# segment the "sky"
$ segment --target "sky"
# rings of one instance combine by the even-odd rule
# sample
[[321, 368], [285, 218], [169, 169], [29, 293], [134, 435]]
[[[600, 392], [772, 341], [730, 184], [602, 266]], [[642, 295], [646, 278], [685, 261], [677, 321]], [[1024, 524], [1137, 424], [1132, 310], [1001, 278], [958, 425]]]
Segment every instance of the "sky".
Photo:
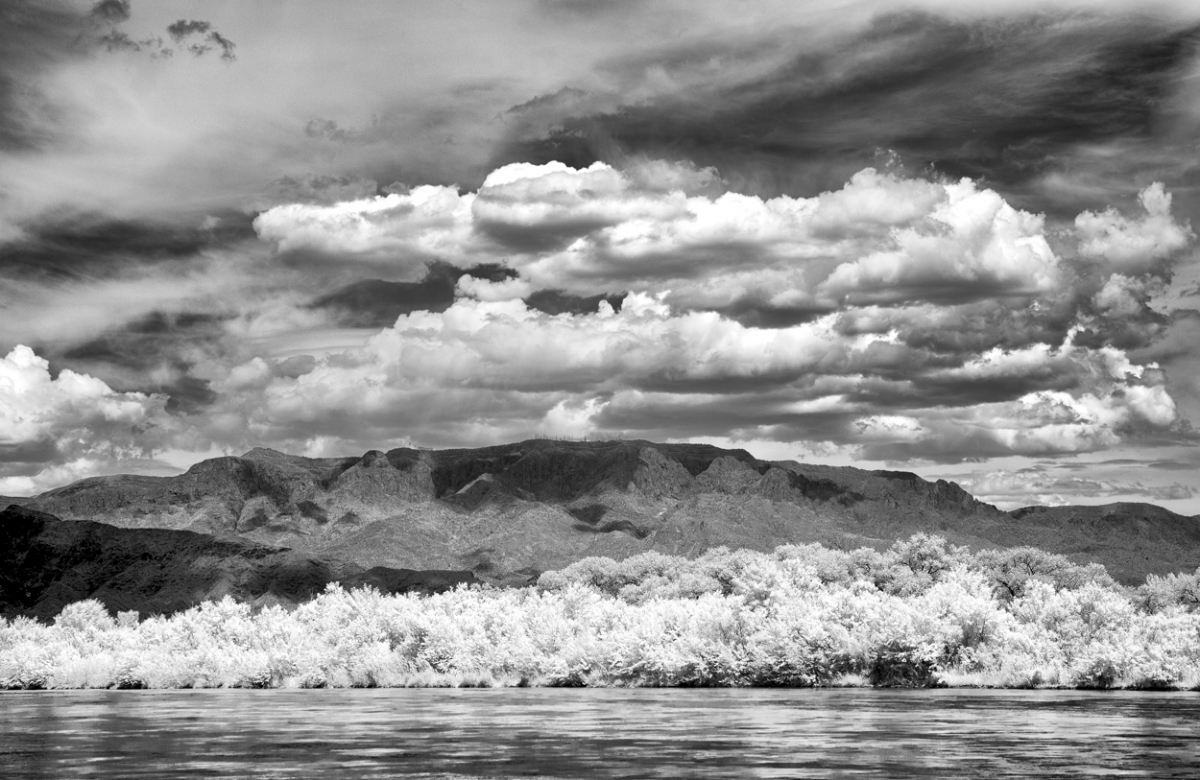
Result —
[[0, 5], [0, 495], [29, 495], [96, 474], [176, 474], [198, 460], [263, 446], [317, 458], [399, 447], [473, 447], [540, 437], [710, 442], [774, 459], [892, 469], [952, 480], [998, 507], [1148, 501], [1189, 515], [1200, 513], [1200, 254], [1200, 8], [1193, 2], [774, 0], [524, 0], [409, 2], [24, 0]]

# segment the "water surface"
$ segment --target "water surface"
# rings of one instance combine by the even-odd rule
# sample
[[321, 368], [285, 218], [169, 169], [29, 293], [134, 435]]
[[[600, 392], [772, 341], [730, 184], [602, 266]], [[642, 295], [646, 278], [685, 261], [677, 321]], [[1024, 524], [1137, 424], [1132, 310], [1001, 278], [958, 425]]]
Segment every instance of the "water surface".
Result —
[[108, 691], [14, 692], [0, 694], [0, 778], [516, 778], [769, 778], [850, 777], [859, 778], [1200, 777], [1200, 696], [1190, 693], [1021, 691], [477, 689], [294, 691]]

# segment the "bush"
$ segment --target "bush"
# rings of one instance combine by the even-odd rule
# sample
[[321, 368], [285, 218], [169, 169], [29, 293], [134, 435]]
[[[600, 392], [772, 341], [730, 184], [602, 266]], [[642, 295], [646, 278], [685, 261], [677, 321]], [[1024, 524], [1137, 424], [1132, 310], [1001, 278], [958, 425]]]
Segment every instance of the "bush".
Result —
[[348, 591], [336, 585], [291, 611], [276, 607], [255, 610], [226, 598], [167, 617], [112, 616], [94, 599], [67, 605], [50, 626], [23, 618], [0, 622], [0, 688], [495, 686], [499, 685], [814, 686], [857, 684], [892, 686], [970, 685], [1177, 688], [1200, 687], [1200, 614], [1197, 610], [1197, 574], [1154, 578], [1132, 593], [1120, 589], [1100, 567], [1084, 566], [1030, 548], [970, 554], [934, 536], [918, 535], [884, 550], [832, 551], [818, 545], [789, 545], [768, 553], [718, 548], [692, 560], [649, 552], [620, 562], [593, 557], [542, 576], [535, 588], [466, 587], [433, 596], [385, 596], [367, 587]]

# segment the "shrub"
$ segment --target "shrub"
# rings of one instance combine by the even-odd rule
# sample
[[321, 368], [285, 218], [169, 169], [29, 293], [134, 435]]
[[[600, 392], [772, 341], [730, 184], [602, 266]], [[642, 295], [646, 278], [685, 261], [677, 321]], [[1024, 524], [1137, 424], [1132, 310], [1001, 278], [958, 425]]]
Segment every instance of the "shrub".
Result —
[[789, 545], [768, 553], [717, 548], [693, 560], [650, 552], [618, 562], [594, 557], [544, 575], [532, 589], [465, 588], [430, 596], [385, 596], [368, 587], [348, 591], [335, 585], [291, 611], [273, 606], [256, 611], [225, 598], [168, 617], [112, 616], [94, 599], [67, 605], [50, 626], [23, 618], [0, 621], [0, 687], [317, 687], [554, 685], [801, 686], [855, 684], [886, 686], [976, 685], [1177, 688], [1200, 687], [1200, 618], [1195, 597], [1197, 574], [1154, 578], [1132, 593], [1117, 587], [1100, 567], [1078, 565], [1030, 548], [969, 554], [935, 536], [919, 535], [884, 550], [830, 550], [818, 545]]

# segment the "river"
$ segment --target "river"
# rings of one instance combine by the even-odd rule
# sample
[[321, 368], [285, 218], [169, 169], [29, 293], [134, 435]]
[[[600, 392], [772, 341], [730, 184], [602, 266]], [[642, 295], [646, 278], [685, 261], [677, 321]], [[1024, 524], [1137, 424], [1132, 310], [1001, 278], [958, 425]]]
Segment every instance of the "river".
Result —
[[1193, 693], [937, 690], [386, 689], [374, 690], [49, 691], [0, 693], [0, 776], [8, 780], [76, 778], [594, 778], [861, 778], [1200, 777], [1200, 695]]

